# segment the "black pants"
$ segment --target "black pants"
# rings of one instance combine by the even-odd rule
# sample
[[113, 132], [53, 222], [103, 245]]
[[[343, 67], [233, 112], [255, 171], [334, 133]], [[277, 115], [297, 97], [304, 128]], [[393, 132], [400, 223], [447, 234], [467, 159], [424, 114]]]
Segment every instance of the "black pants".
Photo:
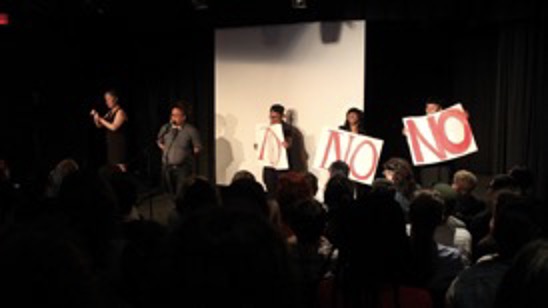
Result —
[[165, 191], [172, 196], [176, 197], [179, 192], [181, 187], [186, 179], [192, 175], [192, 165], [188, 164], [183, 164], [181, 165], [164, 165], [162, 168], [162, 184]]
[[288, 172], [286, 171], [280, 171], [273, 168], [268, 167], [264, 167], [263, 170], [263, 183], [265, 184], [267, 192], [267, 196], [269, 199], [273, 199], [277, 197], [276, 196], [279, 184], [279, 177], [284, 174]]

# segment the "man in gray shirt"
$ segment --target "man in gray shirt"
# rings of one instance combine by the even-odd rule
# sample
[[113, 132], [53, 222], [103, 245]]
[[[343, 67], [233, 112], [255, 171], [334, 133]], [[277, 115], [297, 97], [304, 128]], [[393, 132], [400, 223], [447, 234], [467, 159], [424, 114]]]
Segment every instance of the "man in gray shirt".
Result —
[[162, 182], [167, 192], [174, 196], [176, 195], [181, 185], [185, 179], [192, 175], [195, 157], [200, 151], [202, 147], [198, 132], [196, 128], [187, 122], [187, 107], [182, 103], [175, 103], [171, 109], [171, 119], [170, 123], [163, 125], [158, 134], [157, 144], [162, 151]]

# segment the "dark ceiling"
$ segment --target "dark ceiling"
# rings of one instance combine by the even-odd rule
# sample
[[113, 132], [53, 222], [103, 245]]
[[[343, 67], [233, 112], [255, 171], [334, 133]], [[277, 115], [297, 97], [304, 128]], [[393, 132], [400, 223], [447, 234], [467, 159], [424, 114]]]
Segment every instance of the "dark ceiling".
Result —
[[[0, 4], [0, 11], [9, 12], [12, 23], [10, 28], [37, 31], [56, 29], [101, 29], [137, 31], [168, 31], [200, 25], [229, 26], [265, 23], [277, 23], [297, 21], [365, 18], [369, 21], [403, 21], [410, 20], [428, 23], [443, 21], [455, 21], [462, 25], [472, 26], [480, 24], [491, 23], [532, 18], [540, 16], [546, 7], [545, 1], [539, 0], [369, 0], [362, 1], [356, 0], [177, 0], [144, 1], [114, 0], [3, 0]], [[304, 1], [306, 9], [297, 9], [292, 6], [294, 1]]]

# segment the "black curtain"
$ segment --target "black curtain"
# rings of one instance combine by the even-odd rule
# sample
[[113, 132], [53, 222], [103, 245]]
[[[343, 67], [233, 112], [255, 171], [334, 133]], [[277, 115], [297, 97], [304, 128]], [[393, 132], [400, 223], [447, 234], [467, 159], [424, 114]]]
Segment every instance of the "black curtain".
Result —
[[[8, 29], [0, 33], [0, 54], [2, 58], [2, 73], [0, 77], [0, 158], [7, 158], [18, 181], [25, 185], [34, 185], [33, 189], [40, 190], [49, 170], [62, 159], [69, 157], [74, 158], [85, 168], [96, 169], [105, 162], [104, 132], [96, 129], [90, 120], [89, 112], [93, 107], [105, 112], [102, 96], [105, 90], [112, 88], [117, 89], [121, 97], [121, 103], [129, 115], [129, 131], [131, 170], [153, 184], [158, 178], [160, 166], [160, 152], [154, 144], [158, 128], [169, 120], [169, 105], [177, 100], [185, 100], [193, 106], [193, 113], [189, 120], [199, 129], [205, 148], [199, 159], [197, 169], [198, 174], [213, 177], [213, 141], [213, 28], [210, 24], [196, 23], [182, 25], [169, 31], [129, 30], [107, 24], [100, 27], [93, 23], [88, 26], [36, 29], [32, 30]], [[149, 177], [149, 164], [153, 175]]]
[[548, 185], [548, 170], [547, 161], [548, 157], [547, 144], [548, 120], [547, 111], [548, 63], [546, 21], [538, 20], [510, 23], [502, 26], [499, 34], [496, 88], [496, 97], [494, 109], [495, 127], [495, 133], [492, 140], [496, 149], [493, 158], [493, 169], [498, 172], [504, 172], [514, 165], [518, 164], [525, 165], [532, 169], [536, 176], [536, 191], [539, 196], [546, 197]]
[[392, 156], [409, 157], [409, 150], [401, 132], [403, 116], [424, 113], [424, 100], [429, 96], [437, 96], [445, 99], [449, 104], [461, 101], [469, 113], [479, 152], [457, 160], [452, 164], [456, 169], [465, 168], [484, 176], [507, 172], [513, 165], [525, 165], [535, 173], [536, 196], [546, 198], [548, 172], [546, 164], [548, 138], [544, 134], [548, 132], [546, 110], [547, 73], [546, 22], [540, 18], [514, 21], [479, 23], [457, 23], [449, 21], [425, 22], [417, 21], [369, 22], [367, 36], [366, 94], [365, 98], [366, 126], [369, 134], [386, 140], [381, 162]]

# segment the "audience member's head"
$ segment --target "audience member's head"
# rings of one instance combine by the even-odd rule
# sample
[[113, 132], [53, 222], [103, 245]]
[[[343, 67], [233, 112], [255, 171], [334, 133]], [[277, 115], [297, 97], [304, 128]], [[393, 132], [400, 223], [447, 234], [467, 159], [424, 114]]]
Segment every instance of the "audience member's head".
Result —
[[539, 240], [529, 244], [520, 252], [515, 261], [504, 277], [499, 287], [494, 307], [499, 308], [519, 308], [548, 307], [548, 298], [547, 294], [548, 288], [548, 241], [544, 240]]
[[295, 204], [302, 200], [305, 200], [313, 197], [311, 189], [306, 178], [305, 174], [296, 172], [288, 172], [279, 177], [279, 186], [276, 199], [278, 203], [283, 222], [287, 222], [285, 218], [290, 216]]
[[187, 218], [191, 213], [208, 208], [218, 206], [220, 202], [216, 187], [210, 183], [207, 179], [200, 177], [192, 177], [185, 180], [179, 190], [176, 196], [176, 209], [181, 218]]
[[491, 191], [510, 190], [516, 190], [517, 186], [515, 181], [511, 176], [504, 174], [498, 174], [493, 177], [489, 184], [488, 189]]
[[465, 195], [470, 195], [477, 185], [478, 181], [476, 176], [471, 172], [467, 170], [459, 170], [454, 174], [453, 178], [452, 187], [458, 194]]
[[270, 212], [266, 197], [266, 193], [261, 185], [257, 182], [248, 178], [240, 178], [240, 179], [233, 181], [226, 189], [224, 196], [223, 205], [228, 208], [252, 212], [266, 217], [270, 217]]
[[409, 217], [411, 225], [411, 234], [412, 238], [421, 237], [432, 240], [432, 236], [437, 226], [442, 222], [444, 206], [444, 202], [439, 193], [429, 190], [422, 190], [417, 192], [417, 193], [410, 205]]
[[309, 172], [307, 172], [305, 176], [305, 178], [310, 188], [311, 188], [312, 194], [314, 197], [318, 192], [319, 188], [318, 179], [313, 173]]
[[290, 272], [289, 261], [285, 244], [277, 231], [263, 218], [249, 213], [221, 208], [213, 208], [192, 216], [177, 229], [173, 235], [167, 282], [170, 294], [167, 298], [171, 307], [175, 306], [214, 307], [224, 306], [229, 307], [294, 307], [294, 282]]
[[237, 172], [236, 172], [233, 177], [231, 182], [233, 183], [234, 182], [242, 179], [253, 180], [251, 181], [256, 181], [256, 179], [254, 175], [250, 172], [246, 170], [241, 170]]
[[534, 177], [533, 173], [528, 167], [518, 165], [513, 167], [509, 170], [508, 174], [514, 181], [517, 187], [519, 188], [522, 195], [529, 195], [532, 189], [534, 181]]
[[354, 200], [354, 186], [352, 182], [346, 177], [342, 175], [337, 175], [330, 178], [327, 183], [324, 193], [324, 201], [330, 213], [334, 212], [341, 208], [351, 205]]
[[528, 242], [532, 240], [540, 234], [541, 228], [537, 225], [533, 216], [533, 206], [529, 200], [509, 192], [502, 192], [498, 196], [495, 208], [493, 220], [493, 236], [497, 244], [499, 254], [503, 257], [508, 258], [512, 257]]
[[297, 238], [298, 243], [303, 245], [314, 244], [318, 244], [320, 239], [326, 228], [326, 213], [321, 203], [311, 198], [298, 202], [295, 206], [293, 211], [288, 219], [288, 223], [292, 231], [293, 231]]
[[375, 193], [390, 194], [393, 196], [396, 192], [396, 189], [393, 182], [385, 178], [379, 178], [375, 179], [372, 185], [372, 188], [371, 193]]
[[342, 161], [339, 160], [332, 163], [331, 164], [328, 169], [330, 176], [330, 178], [338, 175], [346, 177], [349, 177], [350, 171], [349, 165]]
[[443, 217], [445, 221], [449, 216], [453, 215], [455, 210], [457, 199], [457, 194], [450, 185], [443, 183], [439, 183], [433, 186], [433, 190], [437, 192], [444, 202], [444, 213]]
[[517, 192], [517, 187], [515, 182], [513, 178], [508, 175], [504, 174], [498, 174], [493, 177], [489, 184], [487, 189], [486, 196], [487, 205], [492, 209], [497, 199], [498, 195], [503, 191], [510, 191]]
[[383, 173], [386, 179], [390, 181], [395, 184], [396, 189], [408, 199], [412, 199], [411, 198], [416, 189], [416, 184], [412, 168], [409, 162], [402, 158], [392, 158], [383, 164]]

